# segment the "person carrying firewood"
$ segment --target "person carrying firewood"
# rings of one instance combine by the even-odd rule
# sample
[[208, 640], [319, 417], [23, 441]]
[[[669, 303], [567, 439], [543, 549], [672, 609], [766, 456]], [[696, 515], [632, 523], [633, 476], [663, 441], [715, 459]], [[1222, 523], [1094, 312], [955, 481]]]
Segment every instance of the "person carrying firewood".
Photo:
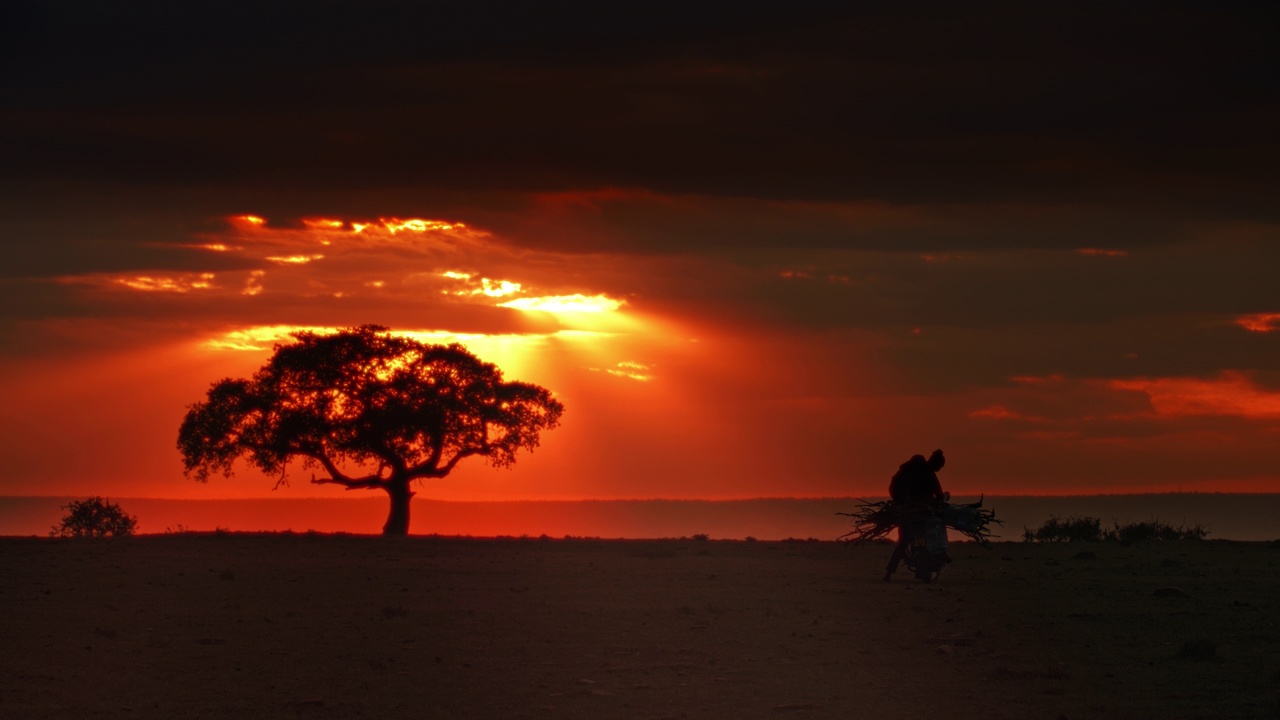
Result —
[[[947, 502], [950, 498], [950, 493], [943, 491], [936, 473], [946, 464], [942, 449], [937, 449], [927, 459], [921, 455], [915, 455], [901, 465], [891, 480], [889, 487], [891, 501], [902, 506], [904, 516], [916, 514], [923, 518], [928, 516], [928, 505]], [[904, 521], [898, 528], [898, 541], [890, 558], [883, 580], [888, 582], [905, 556], [907, 547], [914, 538], [925, 532], [925, 520], [911, 522]], [[946, 558], [944, 549], [942, 553]]]

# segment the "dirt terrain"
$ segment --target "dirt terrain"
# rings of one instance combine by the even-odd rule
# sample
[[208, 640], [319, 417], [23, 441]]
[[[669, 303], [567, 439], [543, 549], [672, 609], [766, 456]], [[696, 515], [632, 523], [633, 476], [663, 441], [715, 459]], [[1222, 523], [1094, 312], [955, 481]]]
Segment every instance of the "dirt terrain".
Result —
[[313, 534], [171, 534], [100, 541], [0, 538], [0, 717], [9, 718], [957, 718], [1016, 718], [1280, 718], [1280, 548], [1276, 544], [1193, 541], [1140, 544], [952, 546], [955, 563], [933, 584], [918, 583], [903, 569], [891, 584], [879, 581], [889, 545], [846, 546], [832, 542], [626, 541], [410, 537], [405, 539]]

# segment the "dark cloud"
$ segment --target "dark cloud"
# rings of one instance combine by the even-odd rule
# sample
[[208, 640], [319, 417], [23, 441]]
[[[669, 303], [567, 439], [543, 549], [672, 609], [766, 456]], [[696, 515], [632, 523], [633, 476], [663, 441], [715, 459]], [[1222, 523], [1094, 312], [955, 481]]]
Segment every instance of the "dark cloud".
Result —
[[[22, 277], [137, 268], [195, 269], [186, 255], [164, 251], [226, 215], [253, 211], [280, 220], [314, 215], [447, 217], [487, 226], [514, 243], [554, 250], [666, 253], [697, 247], [854, 248], [916, 251], [1024, 247], [1138, 246], [1182, 240], [1204, 226], [1275, 222], [1278, 65], [1269, 35], [1277, 10], [1267, 3], [1100, 4], [805, 2], [772, 11], [713, 1], [654, 8], [649, 3], [377, 2], [357, 5], [302, 3], [20, 2], [6, 3], [0, 49], [0, 130], [9, 141], [0, 168], [0, 258], [6, 275]], [[556, 212], [546, 210], [547, 197], [613, 188], [629, 191]]]
[[5, 135], [16, 139], [5, 162], [7, 184], [76, 180], [97, 186], [201, 188], [216, 193], [251, 185], [268, 205], [276, 192], [412, 188], [522, 191], [638, 186], [662, 192], [800, 199], [879, 199], [902, 203], [1037, 202], [1118, 204], [1187, 214], [1273, 217], [1277, 67], [1267, 28], [1275, 26], [1275, 8], [1261, 4], [983, 4], [807, 3], [769, 12], [720, 3], [685, 3], [665, 9], [630, 3], [372, 3], [359, 6], [233, 2], [174, 6], [166, 3], [19, 5], [5, 62]]

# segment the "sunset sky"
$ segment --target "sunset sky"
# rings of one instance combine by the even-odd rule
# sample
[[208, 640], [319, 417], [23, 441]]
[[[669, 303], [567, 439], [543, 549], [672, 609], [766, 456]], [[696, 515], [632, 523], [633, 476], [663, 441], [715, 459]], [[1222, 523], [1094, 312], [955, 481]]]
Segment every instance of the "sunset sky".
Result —
[[183, 413], [218, 378], [250, 375], [290, 331], [377, 323], [433, 341], [460, 341], [514, 378], [548, 386], [567, 407], [562, 426], [508, 471], [473, 460], [417, 491], [431, 499], [728, 498], [881, 495], [896, 466], [912, 454], [945, 449], [944, 487], [971, 494], [1280, 490], [1280, 4], [1235, 2], [1102, 3], [790, 2], [765, 12], [726, 2], [35, 2], [16, 0], [0, 16], [0, 495], [95, 495], [194, 498], [343, 496], [343, 490], [298, 479], [284, 490], [248, 469], [203, 485], [184, 479], [175, 440]]

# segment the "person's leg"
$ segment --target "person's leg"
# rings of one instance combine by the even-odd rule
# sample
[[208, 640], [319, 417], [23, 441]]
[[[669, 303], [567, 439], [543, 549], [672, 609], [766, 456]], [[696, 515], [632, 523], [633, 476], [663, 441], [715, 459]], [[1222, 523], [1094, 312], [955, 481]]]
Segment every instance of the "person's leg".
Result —
[[905, 534], [899, 529], [899, 539], [892, 553], [883, 577], [883, 581], [890, 581], [891, 577], [895, 573], [900, 562], [905, 556], [906, 545], [908, 540]]

